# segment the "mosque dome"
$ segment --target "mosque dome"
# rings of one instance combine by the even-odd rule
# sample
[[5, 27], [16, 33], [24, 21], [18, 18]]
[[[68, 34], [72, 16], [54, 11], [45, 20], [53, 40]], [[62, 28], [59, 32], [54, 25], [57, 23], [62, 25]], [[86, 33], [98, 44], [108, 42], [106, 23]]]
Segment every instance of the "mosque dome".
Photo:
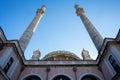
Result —
[[48, 53], [45, 57], [44, 56], [42, 60], [54, 60], [52, 61], [59, 60], [81, 60], [78, 56], [71, 52], [67, 51], [55, 51]]

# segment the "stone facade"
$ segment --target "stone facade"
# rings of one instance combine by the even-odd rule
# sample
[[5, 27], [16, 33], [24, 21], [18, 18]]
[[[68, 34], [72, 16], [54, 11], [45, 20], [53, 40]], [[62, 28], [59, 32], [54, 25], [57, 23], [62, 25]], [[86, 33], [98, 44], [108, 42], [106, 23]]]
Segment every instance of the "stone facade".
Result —
[[[120, 30], [118, 33], [116, 37], [117, 38], [105, 38], [102, 43], [102, 46], [101, 43], [101, 39], [100, 41], [100, 45], [99, 44], [96, 46], [100, 46], [99, 50], [98, 53], [99, 54], [96, 60], [92, 60], [90, 57], [89, 52], [85, 50], [83, 50], [82, 55], [83, 55], [83, 59], [81, 59], [78, 57], [73, 53], [66, 51], [55, 51], [48, 54], [43, 58], [40, 60], [39, 61], [40, 53], [37, 49], [33, 54], [33, 55], [32, 59], [28, 60], [26, 60], [24, 56], [24, 52], [21, 46], [21, 42], [18, 40], [7, 40], [2, 29], [0, 27], [0, 80], [43, 80], [89, 80], [120, 80]], [[42, 11], [41, 10], [41, 9], [36, 13], [42, 12], [42, 14], [44, 10], [45, 12], [45, 8], [43, 5]], [[91, 38], [95, 40], [97, 39], [95, 38]], [[77, 8], [79, 7], [77, 6], [76, 6]]]

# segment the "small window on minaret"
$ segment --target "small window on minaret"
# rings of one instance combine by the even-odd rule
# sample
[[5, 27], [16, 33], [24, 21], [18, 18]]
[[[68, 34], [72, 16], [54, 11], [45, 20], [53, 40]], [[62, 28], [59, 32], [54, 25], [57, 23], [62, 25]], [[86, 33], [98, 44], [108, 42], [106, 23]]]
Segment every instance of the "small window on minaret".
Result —
[[13, 62], [14, 61], [12, 57], [11, 57], [4, 68], [4, 72], [7, 73]]
[[109, 57], [109, 61], [112, 66], [117, 73], [120, 72], [120, 67], [113, 56], [111, 54]]

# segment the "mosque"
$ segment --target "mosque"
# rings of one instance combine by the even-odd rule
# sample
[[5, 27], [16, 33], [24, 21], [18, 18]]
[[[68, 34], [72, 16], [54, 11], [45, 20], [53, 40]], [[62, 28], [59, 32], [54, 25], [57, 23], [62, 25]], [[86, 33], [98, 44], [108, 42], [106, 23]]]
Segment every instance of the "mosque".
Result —
[[21, 36], [19, 40], [7, 40], [2, 28], [0, 28], [0, 80], [120, 80], [120, 31], [119, 29], [118, 33], [115, 38], [105, 38], [103, 39], [99, 32], [98, 32], [94, 26], [87, 17], [83, 9], [77, 5], [75, 5], [76, 13], [78, 17], [80, 17], [87, 31], [95, 46], [98, 51], [98, 55], [96, 60], [93, 60], [90, 56], [88, 51], [84, 49], [83, 48], [82, 54], [82, 58], [81, 60], [78, 56], [71, 52], [67, 51], [54, 51], [50, 53], [49, 53], [41, 59], [40, 58], [41, 54], [39, 50], [34, 51], [32, 56], [30, 60], [26, 60], [24, 54], [25, 51], [32, 37], [34, 32], [45, 13], [46, 7], [44, 4], [41, 8], [36, 11], [36, 14], [34, 18], [30, 24], [24, 32], [22, 36]]

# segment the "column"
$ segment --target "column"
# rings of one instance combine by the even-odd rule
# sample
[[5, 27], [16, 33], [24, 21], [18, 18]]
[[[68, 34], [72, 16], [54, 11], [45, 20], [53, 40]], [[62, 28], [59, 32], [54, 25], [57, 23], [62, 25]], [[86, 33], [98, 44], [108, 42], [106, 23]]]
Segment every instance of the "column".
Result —
[[37, 10], [36, 15], [32, 21], [23, 34], [20, 38], [19, 41], [21, 48], [23, 52], [25, 51], [27, 47], [29, 42], [31, 41], [29, 40], [33, 37], [32, 36], [36, 29], [40, 21], [44, 14], [46, 7], [44, 6], [46, 5], [42, 6], [42, 8]]
[[84, 12], [83, 8], [81, 8], [77, 5], [75, 5], [76, 11], [77, 16], [81, 16], [80, 17], [86, 29], [89, 34], [89, 35], [91, 38], [94, 44], [98, 51], [99, 51], [102, 45], [103, 41], [103, 39], [99, 32], [98, 32], [94, 26], [86, 16], [84, 13]]

